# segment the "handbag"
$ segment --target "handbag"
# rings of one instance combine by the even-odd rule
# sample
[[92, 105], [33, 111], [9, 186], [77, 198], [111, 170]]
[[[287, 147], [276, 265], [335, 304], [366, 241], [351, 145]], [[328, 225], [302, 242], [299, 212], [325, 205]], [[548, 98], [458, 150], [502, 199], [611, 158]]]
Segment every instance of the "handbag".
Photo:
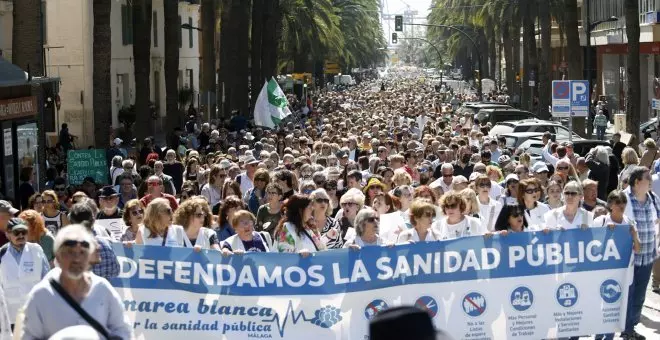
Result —
[[86, 322], [100, 334], [105, 338], [109, 340], [121, 340], [121, 337], [115, 336], [110, 335], [106, 328], [103, 326], [80, 306], [80, 304], [73, 299], [64, 289], [58, 282], [51, 278], [49, 281], [54, 290], [83, 318]]

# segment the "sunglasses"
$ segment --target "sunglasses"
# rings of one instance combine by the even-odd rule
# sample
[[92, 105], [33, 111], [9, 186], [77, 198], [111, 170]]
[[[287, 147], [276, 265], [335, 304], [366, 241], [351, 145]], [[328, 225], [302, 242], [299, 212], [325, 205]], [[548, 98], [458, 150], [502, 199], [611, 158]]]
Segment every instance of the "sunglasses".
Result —
[[577, 192], [572, 192], [568, 191], [570, 192], [564, 192], [564, 195], [567, 196], [576, 196], [580, 194]]
[[35, 201], [34, 203], [35, 205], [40, 204], [44, 204], [44, 201], [40, 200], [39, 201]]
[[79, 245], [83, 248], [88, 249], [90, 248], [90, 243], [86, 241], [68, 240], [65, 241], [61, 244], [66, 247], [72, 248], [78, 245]]
[[533, 194], [537, 192], [538, 192], [542, 191], [538, 188], [530, 188], [523, 191], [528, 194]]
[[27, 235], [28, 231], [26, 230], [16, 230], [11, 233], [15, 236]]
[[570, 168], [567, 166], [563, 167], [557, 167], [556, 169], [560, 171], [564, 170], [568, 170]]
[[314, 200], [316, 201], [314, 202], [318, 203], [322, 203], [329, 204], [330, 201], [327, 199], [322, 198], [318, 198]]
[[140, 216], [144, 215], [144, 210], [140, 209], [135, 209], [137, 210], [132, 210], [131, 213], [133, 216]]
[[[436, 213], [427, 211], [422, 214], [423, 217], [431, 218], [435, 218], [435, 214]], [[456, 207], [456, 205], [453, 205], [453, 207]], [[451, 207], [447, 207], [450, 208], [451, 210]]]
[[482, 183], [477, 186], [480, 188], [490, 188], [491, 186], [491, 184], [489, 183]]
[[378, 223], [380, 221], [378, 217], [370, 217], [366, 219], [367, 222], [374, 223]]

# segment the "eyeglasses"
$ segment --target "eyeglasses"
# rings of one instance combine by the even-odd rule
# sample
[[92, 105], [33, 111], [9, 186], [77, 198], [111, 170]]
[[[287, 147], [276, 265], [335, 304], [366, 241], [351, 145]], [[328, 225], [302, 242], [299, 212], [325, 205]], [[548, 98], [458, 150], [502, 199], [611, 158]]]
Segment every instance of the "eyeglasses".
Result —
[[491, 183], [482, 183], [477, 186], [480, 188], [489, 188], [491, 187]]
[[[435, 214], [436, 213], [427, 211], [422, 214], [423, 217], [431, 218], [435, 218]], [[455, 205], [454, 206], [455, 208]]]
[[529, 188], [524, 190], [524, 192], [527, 194], [533, 194], [537, 192], [538, 192], [542, 191], [538, 188]]
[[44, 204], [50, 204], [56, 202], [53, 200], [45, 200], [41, 202]]
[[320, 204], [321, 203], [329, 204], [330, 201], [328, 199], [322, 198], [317, 198], [314, 200], [315, 202]]
[[40, 201], [35, 201], [34, 204], [36, 205], [40, 204], [44, 204], [44, 201], [42, 200], [38, 200]]
[[365, 220], [368, 222], [373, 223], [378, 223], [380, 221], [378, 217], [369, 217]]
[[132, 210], [131, 213], [132, 215], [137, 217], [138, 216], [142, 216], [144, 214], [144, 210], [140, 209], [134, 209], [136, 210]]
[[565, 191], [564, 194], [566, 196], [576, 196], [580, 194], [577, 192]]
[[90, 243], [86, 241], [68, 240], [65, 241], [61, 244], [66, 247], [71, 248], [76, 246], [79, 245], [83, 248], [88, 249], [90, 248]]
[[12, 233], [15, 237], [16, 236], [27, 235], [28, 231], [26, 230], [16, 230], [12, 231]]
[[568, 170], [570, 168], [567, 166], [564, 166], [560, 167], [555, 168], [560, 171], [564, 170]]
[[340, 204], [342, 205], [340, 206], [346, 206], [344, 207], [353, 206], [357, 206], [357, 203], [353, 202], [345, 202]]
[[272, 196], [276, 195], [278, 195], [280, 194], [276, 191], [267, 191], [266, 193], [269, 195], [274, 195]]

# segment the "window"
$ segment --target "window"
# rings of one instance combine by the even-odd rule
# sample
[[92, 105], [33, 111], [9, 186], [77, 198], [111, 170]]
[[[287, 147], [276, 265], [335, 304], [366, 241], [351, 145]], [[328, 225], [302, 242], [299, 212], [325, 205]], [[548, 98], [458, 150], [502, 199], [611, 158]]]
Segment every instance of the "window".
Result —
[[122, 29], [122, 45], [129, 45], [133, 44], [133, 29], [132, 10], [131, 6], [127, 5], [121, 5]]
[[192, 89], [193, 87], [193, 78], [194, 74], [192, 69], [186, 69], [186, 78], [187, 87]]
[[190, 27], [188, 30], [189, 34], [189, 48], [191, 48], [191, 50], [194, 46], [193, 42], [193, 31], [192, 26], [193, 24], [192, 17], [189, 17], [188, 19], [188, 23]]
[[[183, 32], [184, 32], [183, 28], [180, 28], [179, 43], [179, 48], [182, 48]], [[181, 26], [183, 25], [183, 21], [181, 16], [179, 16], [180, 27]]]
[[153, 27], [153, 45], [154, 47], [158, 47], [158, 13], [157, 11], [153, 11], [153, 17], [152, 21]]

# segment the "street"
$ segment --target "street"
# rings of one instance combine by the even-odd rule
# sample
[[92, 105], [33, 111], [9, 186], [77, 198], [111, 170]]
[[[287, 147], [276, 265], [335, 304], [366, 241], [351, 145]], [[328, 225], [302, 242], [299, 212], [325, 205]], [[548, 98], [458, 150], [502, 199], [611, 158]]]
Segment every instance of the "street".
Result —
[[642, 314], [641, 324], [637, 326], [636, 330], [650, 340], [653, 339], [660, 339], [660, 294], [653, 293], [651, 290], [651, 285], [649, 284], [644, 307]]

